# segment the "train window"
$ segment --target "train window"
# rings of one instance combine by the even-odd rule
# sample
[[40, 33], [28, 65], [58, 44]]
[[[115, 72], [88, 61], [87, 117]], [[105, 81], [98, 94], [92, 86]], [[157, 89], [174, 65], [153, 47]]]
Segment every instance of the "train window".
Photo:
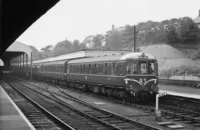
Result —
[[64, 67], [65, 66], [61, 65], [61, 72], [64, 72]]
[[74, 69], [73, 65], [71, 65], [71, 73], [73, 73], [73, 69]]
[[110, 63], [108, 63], [107, 70], [107, 75], [111, 75], [112, 64]]
[[75, 73], [78, 73], [79, 69], [79, 65], [76, 65]]
[[81, 73], [81, 64], [79, 64], [79, 71], [77, 72]]
[[83, 64], [82, 73], [83, 74], [85, 74], [85, 64]]
[[73, 70], [72, 65], [70, 65], [70, 69], [69, 73], [72, 73], [72, 68]]
[[94, 69], [93, 74], [96, 74], [97, 72], [97, 64], [94, 64]]
[[75, 65], [75, 73], [78, 73], [78, 65]]
[[119, 75], [120, 76], [125, 74], [124, 72], [124, 68], [123, 64], [125, 63], [116, 63], [116, 70], [115, 75]]
[[78, 73], [78, 65], [75, 65], [75, 73]]
[[148, 64], [148, 74], [157, 74], [157, 62], [155, 61], [149, 61]]
[[73, 73], [77, 72], [76, 71], [76, 65], [73, 65]]
[[132, 65], [132, 74], [137, 74], [137, 65], [138, 64], [134, 63]]
[[111, 74], [111, 75], [115, 75], [116, 69], [116, 63], [112, 63]]
[[82, 69], [82, 65], [80, 63], [79, 68], [79, 73], [81, 74]]
[[89, 74], [89, 64], [86, 64], [86, 74]]
[[104, 70], [103, 69], [103, 74], [106, 75], [107, 73], [107, 63], [105, 63], [103, 68]]
[[91, 65], [90, 63], [88, 69], [88, 74], [91, 74], [92, 70]]
[[86, 73], [85, 72], [85, 65], [83, 63], [82, 68], [82, 74]]
[[79, 66], [79, 73], [81, 73], [81, 63]]
[[124, 70], [123, 67], [124, 69], [123, 65], [124, 67], [123, 63], [120, 63], [119, 66], [119, 74], [120, 76], [124, 75]]
[[84, 74], [87, 74], [88, 72], [88, 65], [86, 64], [83, 66], [85, 67], [84, 72]]
[[126, 68], [126, 74], [136, 74], [137, 72], [137, 64], [132, 62], [128, 62]]
[[103, 74], [104, 70], [104, 65], [102, 64], [100, 64], [100, 74], [103, 75], [104, 73]]
[[147, 74], [147, 63], [145, 62], [140, 62], [140, 70], [141, 74]]
[[96, 67], [96, 74], [98, 74], [99, 76], [100, 72], [100, 64], [97, 64]]

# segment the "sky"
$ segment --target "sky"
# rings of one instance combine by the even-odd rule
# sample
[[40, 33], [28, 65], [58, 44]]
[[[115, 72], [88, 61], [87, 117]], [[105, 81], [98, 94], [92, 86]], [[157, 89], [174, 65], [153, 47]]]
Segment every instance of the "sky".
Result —
[[105, 34], [107, 30], [111, 30], [112, 26], [118, 27], [128, 25], [126, 24], [132, 25], [150, 20], [156, 21], [160, 21], [173, 18], [178, 18], [188, 16], [193, 19], [197, 17], [200, 9], [200, 0], [61, 0], [45, 14], [41, 17], [24, 32], [16, 41], [29, 45], [35, 46], [39, 50], [43, 47], [50, 45], [54, 46], [59, 42], [67, 39], [70, 41], [76, 40], [83, 41], [88, 35]]

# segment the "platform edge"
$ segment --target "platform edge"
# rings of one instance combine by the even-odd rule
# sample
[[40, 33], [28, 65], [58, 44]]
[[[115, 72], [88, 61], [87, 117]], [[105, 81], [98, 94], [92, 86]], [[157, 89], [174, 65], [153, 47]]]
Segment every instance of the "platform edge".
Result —
[[31, 129], [32, 130], [36, 130], [32, 124], [30, 122], [19, 108], [14, 102], [11, 98], [3, 88], [0, 84], [0, 87], [4, 93], [11, 103], [15, 108], [20, 115], [25, 121], [27, 124]]

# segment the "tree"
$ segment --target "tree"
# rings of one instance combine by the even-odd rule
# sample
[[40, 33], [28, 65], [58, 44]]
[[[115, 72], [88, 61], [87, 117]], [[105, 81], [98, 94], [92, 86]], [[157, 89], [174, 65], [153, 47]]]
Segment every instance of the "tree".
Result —
[[192, 58], [194, 60], [200, 59], [200, 48], [196, 51], [198, 52], [195, 52]]
[[94, 36], [93, 35], [89, 35], [91, 36], [87, 36], [83, 41], [82, 44], [85, 44], [83, 45], [89, 48], [92, 48], [93, 44], [94, 44], [93, 41]]
[[123, 42], [124, 46], [132, 45], [134, 40], [134, 26], [126, 25], [125, 28], [124, 33], [123, 31], [124, 41]]
[[80, 50], [80, 42], [78, 40], [74, 40], [73, 43], [73, 50], [76, 51]]
[[87, 47], [91, 49], [103, 49], [105, 41], [105, 36], [101, 34], [98, 34], [94, 36], [93, 35], [89, 36], [84, 39], [83, 44]]
[[107, 33], [105, 48], [110, 50], [111, 49], [121, 49], [122, 48], [123, 38], [124, 40], [123, 33], [116, 30], [113, 30], [113, 31], [108, 34]]
[[53, 56], [53, 46], [51, 45], [47, 45], [47, 46], [42, 48], [41, 50], [42, 54], [42, 58], [45, 58]]
[[96, 49], [103, 49], [103, 48], [105, 41], [105, 37], [101, 34], [97, 34], [97, 35], [93, 37], [93, 47], [91, 48]]
[[56, 45], [53, 51], [53, 55], [56, 56], [63, 54], [69, 53], [73, 51], [74, 51], [73, 46], [73, 45], [70, 41], [66, 40], [65, 40], [63, 41], [62, 41], [56, 44]]
[[33, 62], [35, 60], [41, 59], [42, 58], [42, 54], [38, 51], [40, 50], [38, 50], [33, 46], [28, 46], [31, 48], [32, 52], [32, 58]]
[[198, 38], [199, 30], [198, 26], [194, 23], [192, 19], [188, 17], [184, 17], [181, 21], [179, 26], [178, 29], [178, 35], [182, 43], [190, 42], [192, 41], [196, 41]]
[[169, 25], [165, 32], [165, 39], [166, 43], [170, 43], [168, 44], [174, 43], [179, 41], [177, 32], [176, 31], [176, 27], [175, 29], [174, 25]]

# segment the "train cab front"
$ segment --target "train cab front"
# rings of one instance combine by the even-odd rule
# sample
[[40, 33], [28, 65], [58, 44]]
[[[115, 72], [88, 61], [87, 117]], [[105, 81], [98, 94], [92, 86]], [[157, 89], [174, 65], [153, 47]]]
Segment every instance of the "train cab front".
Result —
[[155, 59], [148, 59], [148, 58], [143, 56], [142, 58], [138, 58], [137, 60], [130, 59], [127, 61], [126, 70], [126, 76], [124, 80], [125, 82], [125, 88], [128, 93], [134, 97], [140, 98], [141, 100], [141, 96], [143, 98], [147, 96], [153, 97], [157, 94], [159, 90], [158, 85], [158, 67], [157, 60]]

